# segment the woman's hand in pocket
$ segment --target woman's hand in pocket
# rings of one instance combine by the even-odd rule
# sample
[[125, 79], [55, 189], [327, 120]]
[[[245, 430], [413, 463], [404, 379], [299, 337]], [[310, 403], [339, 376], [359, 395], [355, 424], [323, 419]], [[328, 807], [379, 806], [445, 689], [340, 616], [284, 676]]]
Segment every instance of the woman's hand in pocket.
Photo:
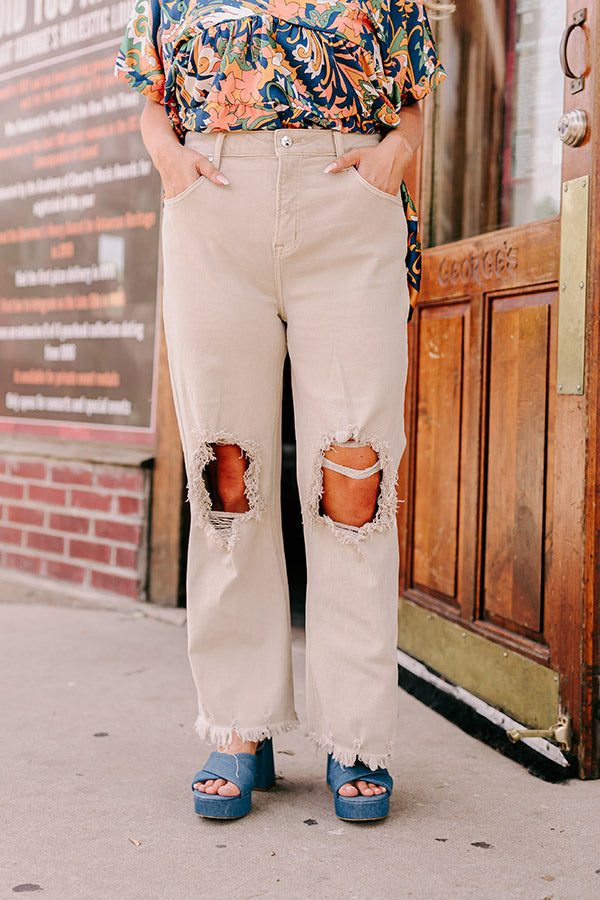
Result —
[[377, 145], [357, 149], [346, 153], [339, 157], [326, 168], [324, 172], [336, 172], [354, 166], [363, 179], [382, 192], [395, 196], [399, 193], [405, 172], [421, 140], [422, 118], [418, 103], [402, 109], [402, 122], [395, 128], [390, 130]]
[[202, 176], [219, 185], [225, 185], [229, 183], [226, 177], [215, 168], [210, 159], [181, 144], [172, 127], [162, 103], [147, 98], [146, 103], [141, 115], [141, 130], [144, 143], [162, 180], [166, 198], [172, 198], [183, 192]]
[[399, 193], [405, 170], [410, 158], [405, 148], [404, 153], [392, 151], [382, 140], [378, 145], [371, 147], [365, 147], [350, 151], [339, 157], [326, 168], [325, 172], [338, 172], [353, 166], [364, 180], [380, 191], [396, 197]]
[[158, 166], [167, 200], [182, 193], [196, 181], [203, 176], [217, 185], [229, 185], [228, 179], [215, 167], [210, 159], [190, 148], [179, 145], [171, 145], [166, 154], [163, 153]]

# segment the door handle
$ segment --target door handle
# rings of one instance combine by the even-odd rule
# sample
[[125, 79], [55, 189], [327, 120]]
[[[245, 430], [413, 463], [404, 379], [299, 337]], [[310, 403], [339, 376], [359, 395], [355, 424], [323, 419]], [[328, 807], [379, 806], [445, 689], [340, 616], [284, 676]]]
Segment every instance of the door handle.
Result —
[[586, 112], [581, 109], [574, 109], [565, 114], [559, 119], [558, 126], [558, 134], [561, 141], [570, 146], [576, 147], [581, 145], [586, 137], [588, 129], [588, 120]]
[[562, 36], [559, 53], [561, 67], [565, 76], [571, 79], [571, 93], [574, 94], [583, 90], [585, 86], [585, 75], [577, 76], [572, 70], [568, 61], [568, 46], [571, 35], [576, 28], [582, 27], [587, 18], [587, 8], [582, 8], [573, 14], [571, 23], [567, 26]]

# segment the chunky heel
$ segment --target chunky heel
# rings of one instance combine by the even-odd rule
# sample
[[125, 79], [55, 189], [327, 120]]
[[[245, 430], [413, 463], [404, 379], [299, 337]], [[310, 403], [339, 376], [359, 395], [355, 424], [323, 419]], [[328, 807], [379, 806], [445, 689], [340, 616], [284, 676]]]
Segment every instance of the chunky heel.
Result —
[[275, 784], [275, 772], [272, 739], [269, 738], [264, 740], [257, 748], [256, 754], [257, 768], [254, 789], [262, 791], [268, 790]]

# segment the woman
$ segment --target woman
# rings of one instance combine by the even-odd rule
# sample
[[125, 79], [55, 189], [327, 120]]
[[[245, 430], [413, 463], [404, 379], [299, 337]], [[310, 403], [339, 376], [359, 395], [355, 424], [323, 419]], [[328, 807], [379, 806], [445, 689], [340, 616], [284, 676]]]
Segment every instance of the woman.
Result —
[[279, 509], [281, 384], [284, 355], [290, 353], [298, 458], [298, 474], [307, 556], [307, 708], [309, 737], [328, 750], [327, 782], [334, 792], [336, 813], [342, 818], [368, 820], [387, 816], [392, 780], [387, 771], [395, 722], [397, 577], [396, 474], [404, 447], [403, 404], [407, 359], [406, 323], [420, 268], [415, 211], [402, 178], [422, 136], [418, 101], [444, 78], [422, 3], [393, 0], [184, 0], [137, 0], [117, 61], [116, 74], [148, 97], [141, 124], [143, 138], [163, 182], [164, 321], [174, 396], [187, 469], [192, 516], [188, 571], [189, 655], [199, 697], [198, 734], [219, 747], [192, 781], [197, 814], [229, 819], [249, 812], [252, 788], [268, 788], [274, 781], [272, 737], [296, 726], [291, 677], [289, 608]]

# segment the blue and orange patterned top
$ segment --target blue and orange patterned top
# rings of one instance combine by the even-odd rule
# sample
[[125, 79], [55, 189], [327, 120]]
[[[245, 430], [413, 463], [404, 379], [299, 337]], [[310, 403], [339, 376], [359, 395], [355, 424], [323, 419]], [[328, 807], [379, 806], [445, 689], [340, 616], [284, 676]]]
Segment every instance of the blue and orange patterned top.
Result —
[[[116, 62], [116, 74], [126, 83], [164, 105], [176, 133], [182, 137], [186, 131], [226, 131], [317, 126], [347, 132], [382, 133], [400, 124], [402, 107], [420, 100], [445, 78], [423, 5], [413, 0], [245, 0], [136, 0]], [[413, 306], [420, 283], [421, 256], [416, 209], [404, 183], [401, 190], [408, 221], [409, 239], [407, 261], [409, 287]]]

